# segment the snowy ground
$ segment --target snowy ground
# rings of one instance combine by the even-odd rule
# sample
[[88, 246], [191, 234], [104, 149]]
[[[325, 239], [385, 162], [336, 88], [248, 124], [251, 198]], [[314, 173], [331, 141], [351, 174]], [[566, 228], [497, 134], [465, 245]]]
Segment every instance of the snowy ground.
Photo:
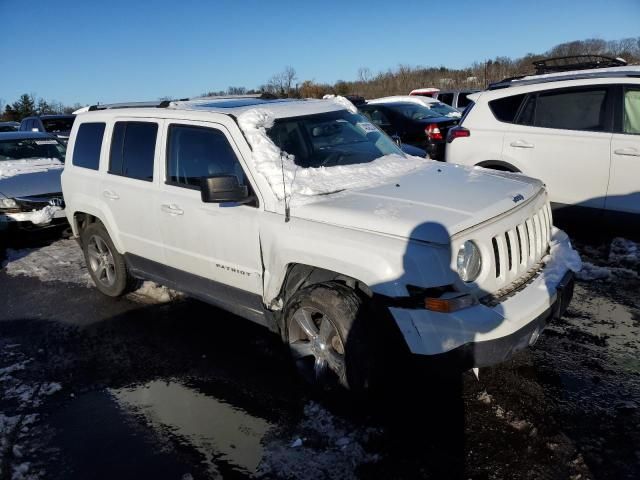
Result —
[[[40, 248], [32, 248], [16, 250], [8, 248], [3, 265], [7, 273], [12, 276], [23, 275], [37, 278], [44, 282], [57, 282], [70, 283], [90, 287], [94, 285], [86, 266], [82, 250], [74, 239], [62, 239]], [[168, 302], [179, 297], [180, 293], [150, 281], [144, 281], [139, 289], [130, 294], [130, 298], [146, 303], [153, 302]]]
[[31, 478], [77, 479], [84, 478], [351, 478], [596, 479], [637, 478], [640, 467], [640, 367], [639, 244], [616, 238], [598, 245], [576, 242], [585, 263], [568, 315], [548, 327], [536, 346], [499, 367], [481, 369], [479, 382], [470, 374], [444, 381], [418, 375], [404, 390], [392, 391], [380, 407], [364, 407], [358, 399], [330, 399], [297, 386], [278, 342], [261, 329], [211, 307], [149, 284], [130, 298], [116, 301], [102, 297], [92, 289], [79, 247], [71, 240], [59, 240], [43, 247], [9, 251], [0, 276], [0, 402], [0, 480]]

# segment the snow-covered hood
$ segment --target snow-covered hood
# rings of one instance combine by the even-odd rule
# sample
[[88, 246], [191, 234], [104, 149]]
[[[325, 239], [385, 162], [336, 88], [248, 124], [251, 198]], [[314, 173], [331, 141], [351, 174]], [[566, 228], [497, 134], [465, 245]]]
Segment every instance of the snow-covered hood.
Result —
[[0, 195], [9, 198], [32, 196], [50, 193], [58, 193], [62, 191], [61, 186], [61, 177], [62, 169], [55, 169], [17, 175], [6, 178], [0, 178]]
[[436, 243], [449, 244], [449, 238], [444, 236], [442, 226], [452, 235], [504, 213], [536, 196], [542, 188], [542, 182], [525, 176], [431, 161], [427, 167], [398, 179], [393, 183], [368, 189], [348, 191], [327, 196], [325, 200], [292, 207], [291, 217], [332, 224], [406, 238]]

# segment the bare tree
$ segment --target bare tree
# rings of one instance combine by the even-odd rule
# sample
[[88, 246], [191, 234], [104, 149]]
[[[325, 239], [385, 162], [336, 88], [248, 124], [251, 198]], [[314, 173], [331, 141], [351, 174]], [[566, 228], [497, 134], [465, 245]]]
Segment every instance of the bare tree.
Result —
[[294, 93], [292, 89], [294, 82], [297, 78], [295, 69], [288, 65], [283, 71], [274, 75], [268, 80], [267, 84], [262, 86], [261, 89], [265, 92], [284, 97], [289, 97]]

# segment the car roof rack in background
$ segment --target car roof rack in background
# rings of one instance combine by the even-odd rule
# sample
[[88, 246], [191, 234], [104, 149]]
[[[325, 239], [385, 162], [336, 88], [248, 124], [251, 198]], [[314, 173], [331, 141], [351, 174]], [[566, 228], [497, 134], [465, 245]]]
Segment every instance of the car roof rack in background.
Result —
[[197, 97], [192, 99], [186, 98], [170, 100], [153, 101], [145, 102], [130, 102], [107, 104], [101, 104], [91, 105], [88, 109], [88, 111], [92, 111], [112, 109], [137, 108], [167, 108], [174, 102], [178, 102], [194, 100], [223, 100], [247, 98], [255, 98], [263, 100], [275, 100], [279, 98], [275, 95], [267, 92], [259, 94], [233, 95], [227, 95], [204, 97]]
[[532, 62], [536, 70], [535, 74], [537, 75], [570, 71], [601, 68], [627, 66], [627, 61], [621, 58], [616, 58], [600, 55], [574, 55], [572, 56], [554, 57]]
[[101, 104], [91, 105], [88, 110], [89, 111], [105, 110], [109, 109], [132, 108], [167, 108], [174, 101], [189, 101], [188, 97], [183, 99], [175, 100], [149, 101], [151, 102], [130, 102], [107, 104]]

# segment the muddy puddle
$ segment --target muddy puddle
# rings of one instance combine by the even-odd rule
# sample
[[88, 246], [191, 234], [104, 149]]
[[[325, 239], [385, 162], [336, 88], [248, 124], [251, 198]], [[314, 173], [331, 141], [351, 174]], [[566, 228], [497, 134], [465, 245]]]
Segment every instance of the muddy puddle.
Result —
[[179, 441], [197, 450], [203, 457], [207, 472], [212, 475], [220, 474], [216, 462], [223, 462], [240, 473], [252, 474], [257, 469], [263, 454], [262, 439], [273, 425], [266, 420], [252, 415], [238, 407], [199, 392], [177, 382], [157, 380], [140, 386], [112, 390], [108, 391], [121, 408], [137, 416], [142, 416], [146, 425], [161, 435], [169, 433]]

